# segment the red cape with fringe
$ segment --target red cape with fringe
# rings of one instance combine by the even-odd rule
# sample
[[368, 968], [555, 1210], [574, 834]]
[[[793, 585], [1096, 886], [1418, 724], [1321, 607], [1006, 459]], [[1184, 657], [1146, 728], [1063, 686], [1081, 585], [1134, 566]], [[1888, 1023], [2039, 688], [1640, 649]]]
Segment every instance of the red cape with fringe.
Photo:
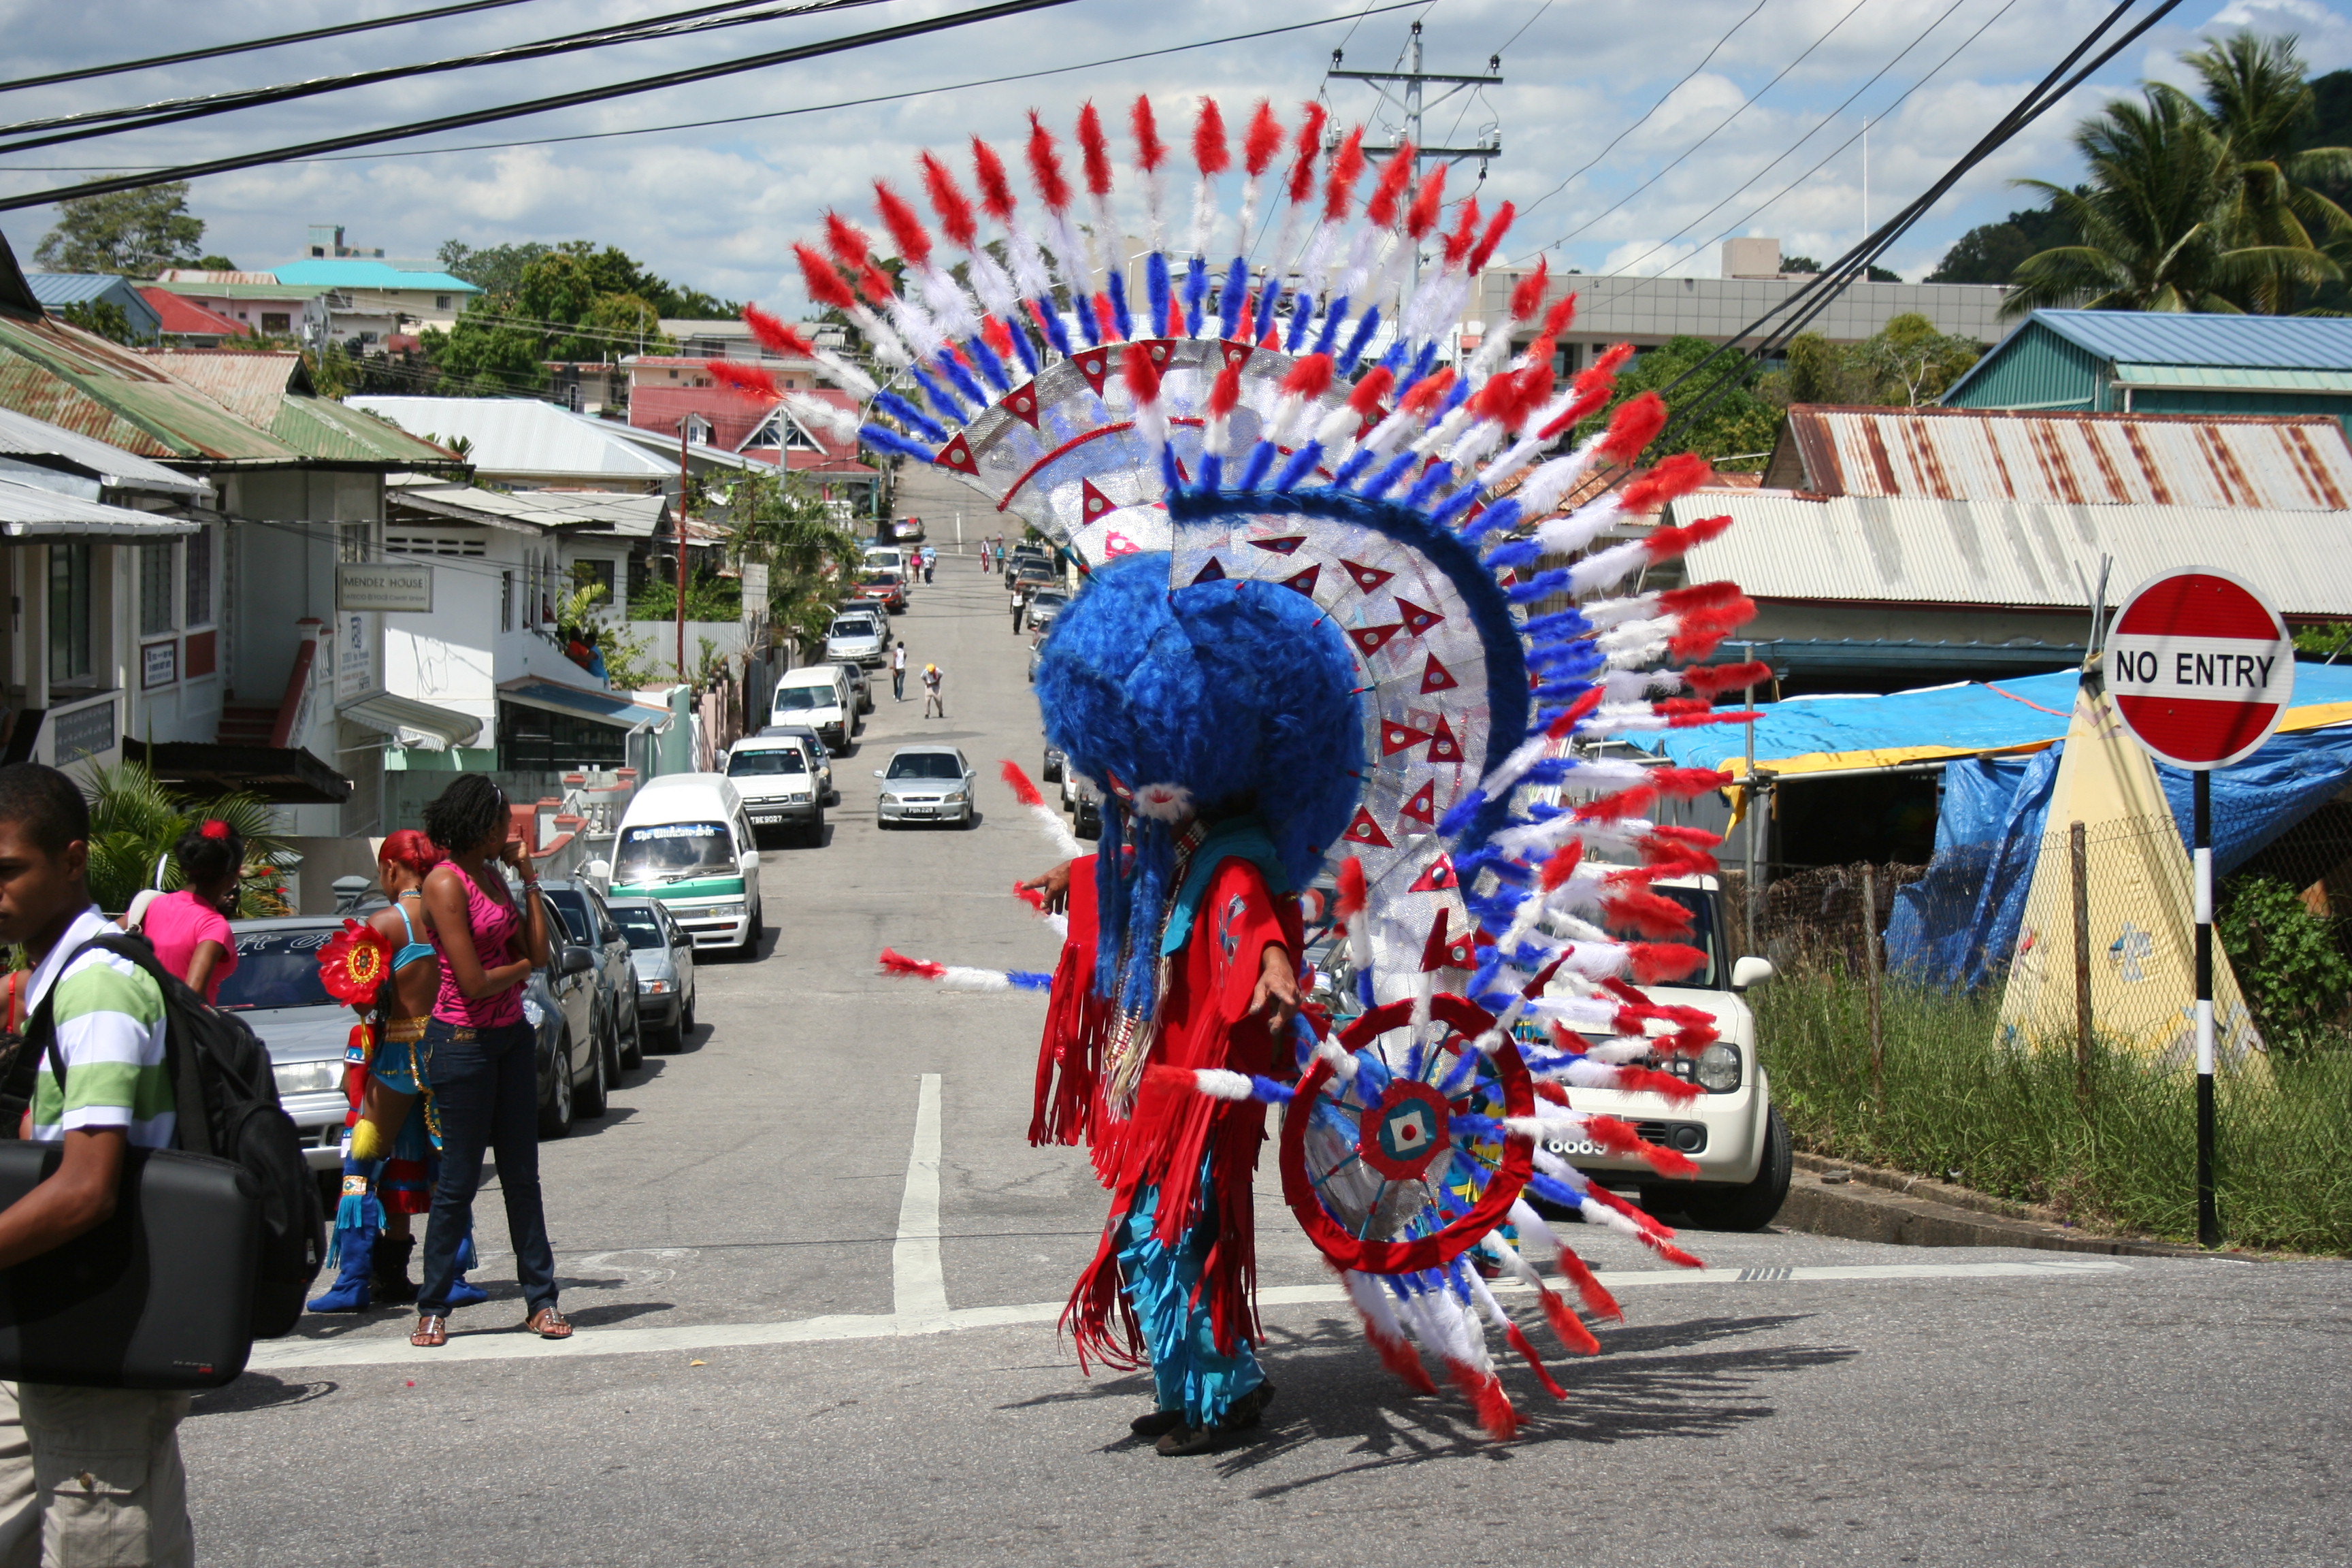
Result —
[[[1122, 1224], [1144, 1187], [1159, 1187], [1154, 1235], [1172, 1248], [1206, 1215], [1216, 1230], [1202, 1275], [1216, 1343], [1229, 1353], [1240, 1339], [1257, 1339], [1251, 1179], [1265, 1132], [1265, 1106], [1255, 1100], [1232, 1102], [1146, 1082], [1129, 1121], [1111, 1120], [1097, 1081], [1114, 1010], [1091, 994], [1094, 962], [1093, 859], [1072, 864], [1069, 937], [1055, 974], [1039, 1065], [1032, 1142], [1089, 1142], [1097, 1170], [1115, 1195], [1097, 1258], [1081, 1277], [1064, 1318], [1083, 1360], [1090, 1353], [1115, 1366], [1140, 1365], [1147, 1350], [1121, 1287], [1117, 1254]], [[1246, 858], [1233, 856], [1213, 871], [1186, 943], [1171, 960], [1166, 993], [1160, 998], [1149, 1063], [1187, 1069], [1209, 1068], [1289, 1078], [1293, 1066], [1265, 1025], [1248, 1015], [1266, 947], [1280, 946], [1296, 961], [1304, 945], [1297, 899], [1271, 895], [1261, 871]]]

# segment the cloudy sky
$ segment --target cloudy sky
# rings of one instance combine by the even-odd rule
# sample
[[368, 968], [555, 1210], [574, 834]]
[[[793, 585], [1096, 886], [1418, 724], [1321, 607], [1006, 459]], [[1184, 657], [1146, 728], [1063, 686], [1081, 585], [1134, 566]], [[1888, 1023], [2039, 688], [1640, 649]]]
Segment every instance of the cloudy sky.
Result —
[[[1202, 1], [1076, 0], [1060, 7], [721, 79], [394, 143], [364, 156], [287, 163], [199, 180], [191, 195], [210, 247], [257, 268], [294, 258], [310, 223], [342, 223], [352, 243], [421, 258], [452, 237], [472, 245], [584, 237], [620, 246], [676, 281], [796, 310], [787, 247], [832, 204], [864, 214], [870, 176], [907, 171], [916, 151], [979, 133], [1013, 150], [1034, 105], [1065, 132], [1085, 98], [1113, 110], [1143, 91], [1175, 117], [1205, 92], [1239, 118], [1262, 95], [1288, 118], [1320, 93], [1342, 124], [1381, 115], [1370, 85], [1325, 79], [1335, 47], [1349, 69], [1397, 69], [1413, 17], [1424, 20], [1425, 70], [1473, 74], [1499, 51], [1505, 82], [1431, 110], [1423, 140], [1465, 145], [1491, 125], [1504, 145], [1483, 189], [1526, 212], [1504, 250], [1515, 261], [1549, 247], [1556, 268], [1714, 276], [1724, 235], [1778, 235], [1786, 252], [1829, 258], [1861, 237], [1867, 208], [1879, 220], [1934, 179], [2110, 7], [2105, 0], [1448, 0], [1381, 10], [1384, 0]], [[776, 19], [705, 35], [419, 78], [152, 131], [0, 155], [0, 195], [37, 192], [112, 170], [153, 168], [522, 100], [954, 12], [973, 0], [882, 0], [827, 15]], [[474, 15], [5, 95], [11, 121], [479, 52], [483, 49], [685, 9], [690, 0], [526, 0]], [[2180, 72], [2174, 57], [2203, 36], [2241, 26], [2296, 35], [2315, 72], [2352, 66], [2352, 0], [2189, 0], [2087, 87], [1993, 156], [1904, 238], [1889, 261], [1916, 279], [1965, 228], [2025, 203], [2012, 177], [2073, 178], [2070, 129], [2105, 95]], [[424, 8], [431, 0], [109, 1], [101, 7], [2, 0], [11, 79]], [[0, 215], [0, 228], [27, 259], [53, 214], [40, 206]], [[1276, 36], [1214, 42], [1296, 22], [1319, 24]], [[1473, 165], [1456, 171], [1450, 195], [1468, 190]]]

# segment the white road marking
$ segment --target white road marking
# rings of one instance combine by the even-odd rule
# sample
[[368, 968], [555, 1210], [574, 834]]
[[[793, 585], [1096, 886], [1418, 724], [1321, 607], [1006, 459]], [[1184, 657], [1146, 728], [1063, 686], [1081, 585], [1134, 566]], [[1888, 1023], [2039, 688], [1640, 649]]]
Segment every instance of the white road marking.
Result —
[[[928, 1286], [942, 1307], [933, 1311], [829, 1315], [788, 1321], [625, 1329], [580, 1329], [569, 1342], [544, 1342], [516, 1330], [453, 1333], [446, 1346], [429, 1351], [410, 1346], [403, 1335], [324, 1342], [280, 1341], [256, 1344], [247, 1370], [262, 1372], [325, 1366], [392, 1364], [426, 1366], [456, 1361], [554, 1358], [585, 1355], [695, 1352], [722, 1348], [921, 1336], [978, 1329], [1058, 1322], [1065, 1307], [1060, 1301], [947, 1310], [937, 1271], [936, 1175], [937, 1077], [926, 1074], [923, 1099], [933, 1137], [931, 1223], [927, 1238], [908, 1237], [903, 1216], [897, 1261], [898, 1300], [908, 1299], [908, 1242], [923, 1241], [932, 1264]], [[2133, 1271], [2129, 1264], [2105, 1258], [1826, 1266], [1751, 1270], [1732, 1268], [1602, 1271], [1597, 1277], [1614, 1290], [1664, 1286], [1725, 1286], [1893, 1279], [2066, 1279]], [[1349, 1297], [1339, 1285], [1265, 1287], [1257, 1294], [1263, 1307], [1343, 1305]], [[918, 1160], [910, 1162], [909, 1206], [925, 1119], [919, 1111]], [[1524, 1289], [1510, 1282], [1499, 1282], [1497, 1291]], [[1748, 1276], [1769, 1272], [1774, 1279], [1760, 1281]]]
[[900, 1317], [931, 1317], [948, 1312], [940, 1241], [940, 1167], [941, 1157], [940, 1074], [920, 1074], [915, 1125], [893, 1252], [894, 1309]]

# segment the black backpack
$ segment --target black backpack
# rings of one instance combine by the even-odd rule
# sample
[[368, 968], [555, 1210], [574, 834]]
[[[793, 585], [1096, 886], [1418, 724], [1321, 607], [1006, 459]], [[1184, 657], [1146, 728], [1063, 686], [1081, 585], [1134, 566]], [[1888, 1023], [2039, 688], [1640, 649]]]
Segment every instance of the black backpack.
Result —
[[[163, 995], [166, 1022], [165, 1062], [176, 1103], [175, 1146], [185, 1152], [225, 1159], [245, 1167], [259, 1186], [261, 1233], [252, 1297], [252, 1331], [255, 1338], [282, 1337], [296, 1326], [325, 1256], [325, 1220], [319, 1187], [304, 1159], [298, 1129], [281, 1107], [268, 1051], [241, 1019], [214, 1008], [162, 964], [144, 938], [126, 933], [92, 937], [67, 963], [97, 948], [131, 962], [155, 981]], [[37, 1061], [53, 1037], [54, 984], [25, 1026], [26, 1056]], [[50, 1052], [50, 1068], [63, 1091], [65, 1071]]]

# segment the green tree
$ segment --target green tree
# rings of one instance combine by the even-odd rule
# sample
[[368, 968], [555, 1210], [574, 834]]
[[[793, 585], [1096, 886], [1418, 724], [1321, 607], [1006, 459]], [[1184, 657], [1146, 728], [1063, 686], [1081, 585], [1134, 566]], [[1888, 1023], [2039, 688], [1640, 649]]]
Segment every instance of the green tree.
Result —
[[[1760, 395], [1754, 384], [1731, 386], [1707, 405], [1693, 422], [1677, 429], [1670, 439], [1674, 449], [1693, 451], [1720, 464], [1729, 458], [1749, 459], [1760, 467], [1760, 456], [1770, 452], [1786, 412]], [[1661, 391], [1714, 351], [1716, 345], [1701, 338], [1683, 336], [1643, 352], [1618, 377], [1614, 395], [1608, 407], [1577, 428], [1578, 440], [1602, 427], [1617, 405], [1643, 391]], [[1694, 393], [1727, 365], [1719, 359], [1706, 372], [1667, 398], [1671, 406], [1679, 398], [1695, 402]]]
[[271, 808], [257, 795], [242, 792], [199, 802], [158, 783], [144, 763], [128, 763], [89, 768], [80, 782], [91, 803], [91, 829], [89, 843], [89, 883], [91, 898], [108, 911], [124, 911], [138, 890], [152, 886], [173, 891], [184, 884], [172, 850], [189, 829], [208, 817], [227, 821], [246, 842], [246, 864], [241, 876], [238, 915], [251, 917], [293, 913], [284, 900], [283, 878], [272, 858], [287, 846], [271, 829]]
[[856, 577], [864, 546], [856, 533], [806, 481], [793, 476], [750, 475], [736, 482], [726, 499], [736, 546], [742, 558], [764, 562], [769, 567], [769, 611], [772, 623], [804, 645], [820, 640]]
[[187, 210], [188, 183], [172, 182], [151, 186], [69, 200], [58, 204], [59, 217], [34, 252], [36, 265], [55, 271], [111, 273], [147, 278], [166, 268], [196, 264], [205, 224]]
[[478, 297], [446, 332], [429, 328], [419, 334], [421, 349], [438, 373], [436, 390], [443, 395], [489, 397], [521, 395], [542, 391], [549, 381], [542, 353], [544, 333], [508, 323], [487, 295]]
[[1872, 403], [1916, 407], [1935, 400], [1979, 358], [1985, 346], [1969, 339], [1940, 332], [1925, 315], [1907, 312], [1890, 319], [1883, 330], [1852, 352], [1853, 363], [1869, 378]]
[[121, 306], [110, 300], [95, 300], [68, 304], [59, 310], [58, 314], [68, 324], [128, 346], [140, 340], [135, 337], [127, 315]]
[[2280, 1044], [2279, 1037], [2296, 1035], [2343, 1015], [2352, 985], [2352, 971], [2335, 938], [2332, 921], [2309, 910], [2286, 881], [2256, 876], [2240, 880], [2215, 922], [2244, 994], [2265, 1034]]
[[1963, 234], [1923, 281], [1937, 283], [2008, 284], [2020, 263], [2043, 250], [2075, 243], [2077, 237], [2063, 216], [2046, 208], [2029, 208], [2010, 213], [2001, 222], [1979, 226]]
[[197, 258], [194, 265], [198, 268], [210, 271], [234, 271], [238, 269], [232, 258], [218, 253], [206, 253]]

